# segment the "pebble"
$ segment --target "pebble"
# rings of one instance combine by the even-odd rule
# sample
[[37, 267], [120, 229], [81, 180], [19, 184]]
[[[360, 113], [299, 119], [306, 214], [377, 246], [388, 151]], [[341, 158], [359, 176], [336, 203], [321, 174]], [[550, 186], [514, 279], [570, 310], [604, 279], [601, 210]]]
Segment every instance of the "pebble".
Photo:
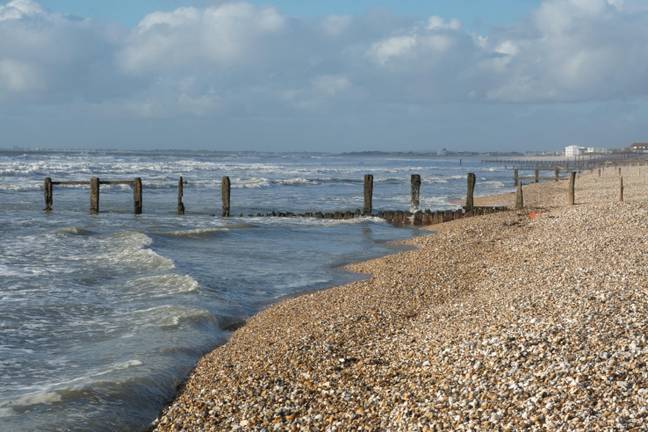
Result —
[[[576, 206], [565, 206], [566, 182], [550, 182], [525, 186], [526, 204], [538, 214], [531, 219], [524, 210], [463, 219], [433, 227], [436, 233], [407, 241], [417, 249], [349, 266], [350, 270], [370, 275], [369, 279], [287, 300], [260, 313], [234, 333], [230, 341], [202, 358], [175, 400], [153, 424], [157, 431], [277, 430], [292, 431], [400, 430], [404, 431], [469, 430], [620, 430], [637, 431], [648, 430], [648, 169], [644, 166], [624, 168], [625, 203], [618, 203], [618, 177], [608, 169], [602, 177], [583, 173], [576, 182]], [[477, 205], [512, 205], [513, 194], [477, 199]]]

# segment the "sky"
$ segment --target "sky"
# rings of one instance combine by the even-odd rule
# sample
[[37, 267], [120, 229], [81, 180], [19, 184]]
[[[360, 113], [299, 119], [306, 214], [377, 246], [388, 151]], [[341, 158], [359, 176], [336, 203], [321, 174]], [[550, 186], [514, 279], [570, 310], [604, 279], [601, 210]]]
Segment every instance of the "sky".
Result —
[[491, 151], [556, 150], [572, 144], [600, 147], [620, 147], [648, 139], [648, 0], [447, 0], [319, 1], [289, 0], [205, 1], [155, 0], [92, 2], [85, 0], [0, 0], [0, 148], [187, 149], [285, 151], [433, 151], [441, 149]]

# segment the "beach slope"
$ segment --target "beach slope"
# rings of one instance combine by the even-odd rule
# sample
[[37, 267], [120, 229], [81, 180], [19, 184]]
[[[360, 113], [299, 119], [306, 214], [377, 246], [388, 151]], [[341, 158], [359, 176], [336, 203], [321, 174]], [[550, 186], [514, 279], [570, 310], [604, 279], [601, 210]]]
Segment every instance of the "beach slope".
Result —
[[[601, 177], [589, 174], [578, 177], [576, 206], [564, 206], [566, 181], [528, 186], [525, 197], [534, 210], [497, 214], [461, 220], [433, 227], [436, 233], [408, 241], [417, 249], [350, 266], [350, 270], [371, 274], [370, 279], [284, 301], [256, 315], [225, 344], [202, 358], [177, 398], [154, 424], [158, 431], [203, 430], [484, 430], [496, 429], [641, 430], [648, 422], [648, 170], [638, 167], [624, 169], [626, 202], [618, 202], [618, 175], [609, 170]], [[511, 204], [512, 195], [482, 200]]]

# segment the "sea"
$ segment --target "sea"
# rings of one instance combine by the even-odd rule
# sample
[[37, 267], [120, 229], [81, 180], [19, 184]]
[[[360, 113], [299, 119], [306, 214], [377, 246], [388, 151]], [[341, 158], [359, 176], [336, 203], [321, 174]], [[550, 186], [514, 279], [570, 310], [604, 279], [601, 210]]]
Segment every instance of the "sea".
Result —
[[[378, 210], [406, 210], [410, 208], [410, 174], [422, 175], [421, 207], [434, 210], [458, 208], [465, 194], [467, 172], [477, 173], [477, 196], [513, 190], [510, 171], [469, 158], [464, 159], [394, 154], [329, 154], [315, 153], [195, 152], [0, 151], [0, 431], [144, 431], [168, 403], [201, 355], [226, 342], [231, 332], [256, 312], [287, 297], [356, 280], [362, 277], [342, 270], [345, 264], [392, 253], [398, 249], [390, 243], [422, 234], [420, 230], [394, 227], [373, 216], [340, 221], [305, 218], [246, 217], [256, 213], [354, 210], [363, 207], [363, 175], [374, 174], [374, 208]], [[143, 179], [143, 215], [133, 215], [133, 193], [128, 185], [101, 186], [101, 214], [90, 215], [88, 186], [54, 186], [53, 212], [44, 212], [43, 179], [50, 176], [54, 181], [88, 180], [92, 175], [104, 180]], [[231, 177], [231, 218], [220, 218], [220, 177]], [[176, 216], [178, 177], [184, 176], [185, 216]]]

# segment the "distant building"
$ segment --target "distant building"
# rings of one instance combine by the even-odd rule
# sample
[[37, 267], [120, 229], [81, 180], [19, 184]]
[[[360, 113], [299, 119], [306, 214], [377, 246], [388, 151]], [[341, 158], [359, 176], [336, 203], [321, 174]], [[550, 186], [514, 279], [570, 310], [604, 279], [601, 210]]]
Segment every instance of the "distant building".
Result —
[[565, 149], [564, 154], [566, 158], [575, 158], [580, 156], [586, 152], [587, 148], [579, 146], [573, 145], [565, 147]]
[[631, 145], [630, 150], [630, 151], [637, 152], [648, 152], [648, 143], [635, 143]]
[[605, 148], [587, 147], [585, 151], [586, 154], [607, 154], [612, 152], [609, 149]]

